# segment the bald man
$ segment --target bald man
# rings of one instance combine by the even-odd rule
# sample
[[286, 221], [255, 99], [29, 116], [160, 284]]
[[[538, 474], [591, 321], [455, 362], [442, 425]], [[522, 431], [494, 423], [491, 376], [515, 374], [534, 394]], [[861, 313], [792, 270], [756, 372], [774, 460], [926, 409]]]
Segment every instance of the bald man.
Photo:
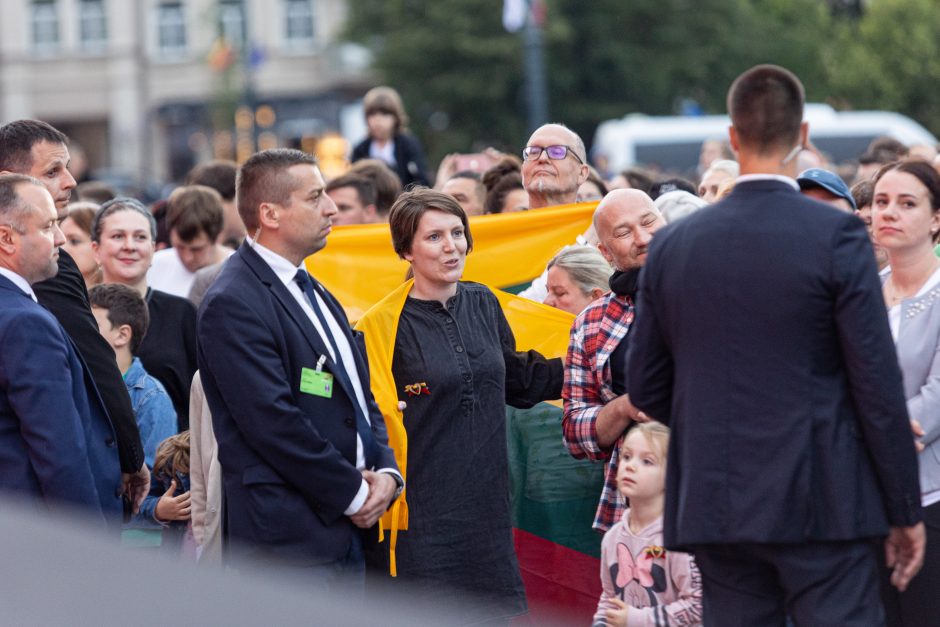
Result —
[[604, 486], [593, 527], [604, 532], [622, 517], [624, 506], [616, 491], [616, 469], [620, 438], [634, 420], [646, 420], [631, 404], [625, 385], [627, 338], [634, 315], [634, 300], [639, 272], [645, 260], [649, 244], [656, 231], [665, 225], [664, 218], [646, 193], [632, 189], [619, 189], [608, 193], [596, 208], [593, 221], [599, 240], [599, 250], [616, 270], [610, 280], [611, 292], [594, 302], [579, 315], [572, 326], [562, 395], [564, 400], [563, 434], [568, 451], [575, 457], [608, 462]]
[[589, 171], [584, 143], [576, 133], [561, 124], [547, 124], [534, 131], [523, 151], [524, 162], [521, 169], [523, 184], [529, 196], [530, 201], [529, 210], [576, 202], [578, 187], [587, 179]]

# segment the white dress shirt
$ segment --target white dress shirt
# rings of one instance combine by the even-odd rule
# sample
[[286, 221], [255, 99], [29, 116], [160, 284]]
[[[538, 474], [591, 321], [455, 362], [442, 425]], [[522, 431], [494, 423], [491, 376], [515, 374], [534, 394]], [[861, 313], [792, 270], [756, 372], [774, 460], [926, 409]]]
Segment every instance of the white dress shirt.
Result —
[[[368, 423], [369, 417], [368, 406], [351, 346], [342, 328], [319, 293], [315, 294], [318, 305], [330, 329], [324, 330], [310, 303], [295, 279], [298, 270], [306, 270], [303, 265], [295, 266], [287, 259], [247, 237], [250, 245], [281, 281], [303, 310], [321, 338], [335, 364], [336, 359], [330, 338], [334, 340], [339, 351], [342, 362], [354, 390], [355, 396], [363, 415]], [[363, 480], [358, 493], [344, 513], [349, 517], [358, 512], [367, 499], [369, 491], [368, 483]], [[366, 467], [363, 443], [357, 431], [356, 468], [363, 471]], [[375, 470], [401, 476], [395, 469], [385, 468]]]

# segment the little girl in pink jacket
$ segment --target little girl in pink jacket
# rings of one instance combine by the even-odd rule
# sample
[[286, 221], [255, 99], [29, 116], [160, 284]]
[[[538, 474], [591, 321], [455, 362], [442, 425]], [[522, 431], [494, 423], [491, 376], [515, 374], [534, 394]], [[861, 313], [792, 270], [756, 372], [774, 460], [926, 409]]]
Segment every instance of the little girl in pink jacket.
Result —
[[668, 448], [669, 428], [652, 421], [637, 425], [628, 432], [621, 446], [617, 477], [618, 491], [630, 504], [622, 519], [604, 535], [601, 552], [601, 575], [603, 590], [593, 622], [595, 626], [659, 627], [664, 625], [684, 627], [702, 625], [702, 596], [700, 575], [691, 555], [667, 550], [663, 547], [662, 524], [666, 454]]

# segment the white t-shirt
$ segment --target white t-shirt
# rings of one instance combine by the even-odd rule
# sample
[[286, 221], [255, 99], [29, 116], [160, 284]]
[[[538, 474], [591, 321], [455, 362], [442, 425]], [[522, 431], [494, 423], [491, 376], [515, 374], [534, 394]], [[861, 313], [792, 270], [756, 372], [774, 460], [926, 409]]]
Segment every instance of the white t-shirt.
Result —
[[151, 267], [148, 272], [147, 277], [148, 286], [153, 289], [185, 298], [187, 298], [196, 273], [191, 272], [184, 266], [175, 249], [171, 247], [158, 251], [154, 255]]
[[[190, 271], [184, 266], [175, 249], [171, 247], [158, 251], [154, 255], [151, 266], [147, 275], [147, 283], [150, 288], [184, 298], [188, 298], [196, 273]], [[231, 250], [226, 253], [226, 258], [235, 251]]]

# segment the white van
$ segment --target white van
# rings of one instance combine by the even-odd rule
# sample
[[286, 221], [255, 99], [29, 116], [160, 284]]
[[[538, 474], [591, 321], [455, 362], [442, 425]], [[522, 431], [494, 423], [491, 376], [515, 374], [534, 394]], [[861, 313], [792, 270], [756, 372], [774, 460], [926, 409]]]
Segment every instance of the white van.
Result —
[[[605, 121], [598, 126], [591, 153], [596, 159], [599, 155], [607, 158], [608, 171], [617, 172], [632, 166], [643, 166], [667, 172], [690, 173], [695, 172], [702, 142], [709, 139], [727, 141], [730, 118], [726, 115], [653, 117], [640, 114], [630, 114], [621, 119]], [[811, 141], [836, 163], [854, 159], [863, 153], [873, 139], [880, 136], [890, 136], [907, 145], [922, 143], [936, 145], [938, 139], [915, 121], [901, 114], [881, 111], [852, 111], [838, 112], [826, 104], [806, 104], [804, 116], [809, 123]]]

